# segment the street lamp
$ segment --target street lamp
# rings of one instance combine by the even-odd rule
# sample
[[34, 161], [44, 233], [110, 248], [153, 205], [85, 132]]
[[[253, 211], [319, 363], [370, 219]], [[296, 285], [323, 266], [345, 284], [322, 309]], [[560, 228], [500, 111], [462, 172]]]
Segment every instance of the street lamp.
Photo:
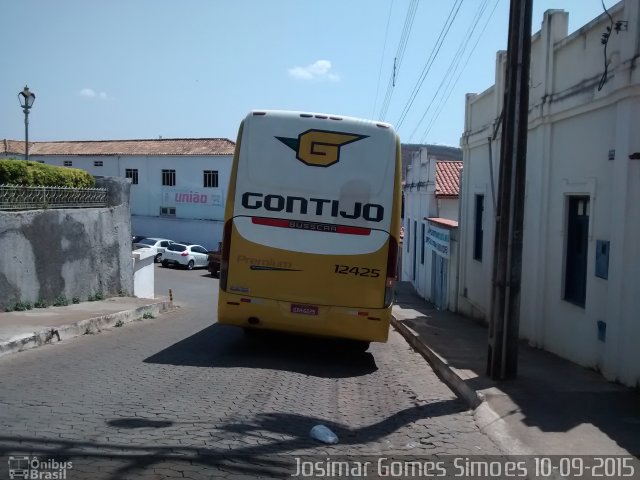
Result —
[[35, 94], [29, 90], [28, 86], [25, 86], [24, 90], [18, 94], [19, 101], [25, 115], [25, 160], [29, 160], [28, 130], [28, 119], [29, 111], [33, 104], [35, 100]]

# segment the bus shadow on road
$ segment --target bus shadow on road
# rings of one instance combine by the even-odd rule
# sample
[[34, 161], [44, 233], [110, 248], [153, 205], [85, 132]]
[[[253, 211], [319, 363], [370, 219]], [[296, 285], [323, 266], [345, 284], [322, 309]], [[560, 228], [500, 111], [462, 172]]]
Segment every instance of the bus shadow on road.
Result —
[[180, 341], [145, 359], [144, 363], [213, 368], [235, 368], [239, 367], [289, 371], [324, 378], [345, 378], [363, 376], [373, 373], [378, 369], [374, 357], [371, 353], [358, 351], [347, 342], [336, 339], [313, 338], [273, 332], [265, 332], [247, 339], [241, 329], [214, 324]]

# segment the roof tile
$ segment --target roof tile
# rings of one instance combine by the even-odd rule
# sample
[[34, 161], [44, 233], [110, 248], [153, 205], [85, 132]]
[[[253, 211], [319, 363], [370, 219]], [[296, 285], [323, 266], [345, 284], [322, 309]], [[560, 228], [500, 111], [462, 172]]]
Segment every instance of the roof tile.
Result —
[[463, 165], [463, 161], [436, 161], [436, 196], [441, 197], [458, 197], [460, 192], [460, 175]]
[[[32, 155], [61, 155], [65, 156], [80, 155], [90, 156], [111, 155], [151, 156], [176, 155], [230, 155], [234, 153], [235, 143], [228, 139], [222, 138], [183, 138], [181, 139], [157, 139], [123, 140], [75, 141], [30, 142], [28, 152]], [[24, 142], [5, 139], [0, 145], [0, 154], [24, 154]]]

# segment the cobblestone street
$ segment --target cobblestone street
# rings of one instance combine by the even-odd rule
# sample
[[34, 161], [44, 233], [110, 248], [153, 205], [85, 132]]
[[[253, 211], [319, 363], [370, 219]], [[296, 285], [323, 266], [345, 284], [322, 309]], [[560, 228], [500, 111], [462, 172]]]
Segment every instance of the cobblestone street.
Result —
[[[286, 477], [294, 473], [291, 460], [296, 456], [389, 455], [499, 454], [497, 447], [478, 430], [471, 412], [432, 372], [425, 361], [394, 331], [387, 344], [373, 344], [366, 354], [345, 351], [338, 342], [282, 336], [246, 339], [241, 331], [214, 324], [217, 282], [202, 271], [191, 272], [156, 268], [156, 290], [163, 292], [172, 287], [180, 308], [169, 314], [26, 352], [9, 355], [0, 361], [0, 454], [6, 457], [31, 455], [73, 462], [66, 478], [153, 478]], [[320, 423], [328, 426], [340, 437], [338, 445], [324, 445], [310, 438], [310, 428]], [[8, 472], [0, 467], [0, 478]]]

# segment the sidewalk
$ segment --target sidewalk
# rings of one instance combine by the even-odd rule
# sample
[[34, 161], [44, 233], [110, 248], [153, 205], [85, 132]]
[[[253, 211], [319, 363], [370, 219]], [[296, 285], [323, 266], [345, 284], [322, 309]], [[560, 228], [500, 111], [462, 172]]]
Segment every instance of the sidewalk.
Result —
[[640, 392], [607, 381], [600, 375], [542, 350], [531, 348], [524, 342], [520, 344], [518, 378], [510, 381], [496, 382], [486, 376], [487, 343], [488, 333], [487, 327], [477, 322], [447, 311], [440, 311], [417, 295], [409, 282], [399, 282], [396, 287], [396, 303], [393, 308], [393, 325], [429, 362], [438, 375], [475, 410], [476, 419], [482, 430], [489, 435], [508, 453], [525, 454], [640, 455]]
[[25, 311], [5, 312], [0, 312], [0, 357], [6, 354], [40, 346], [47, 343], [57, 343], [87, 333], [96, 333], [101, 329], [111, 327], [119, 322], [126, 323], [142, 317], [147, 312], [155, 316], [168, 310], [172, 307], [172, 303], [164, 298], [150, 299], [144, 299], [132, 297], [113, 297], [102, 301], [88, 302], [59, 307], [37, 308]]

